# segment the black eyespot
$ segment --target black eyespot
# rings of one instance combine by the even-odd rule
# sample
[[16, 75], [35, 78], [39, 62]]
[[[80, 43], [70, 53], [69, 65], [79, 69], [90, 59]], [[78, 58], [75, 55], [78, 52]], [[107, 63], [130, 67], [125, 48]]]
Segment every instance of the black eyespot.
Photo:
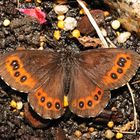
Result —
[[13, 65], [13, 70], [15, 70], [19, 69], [19, 64], [14, 66]]
[[94, 100], [98, 101], [96, 100], [98, 100], [98, 96], [96, 94], [94, 97]]
[[55, 107], [58, 111], [60, 108], [60, 103], [56, 102], [55, 105]]
[[43, 95], [40, 99], [41, 102], [44, 102], [45, 101], [45, 97]]
[[98, 94], [98, 95], [102, 95], [100, 94], [102, 93], [99, 89]]
[[119, 59], [120, 62], [124, 63], [128, 62], [127, 61], [125, 58], [121, 57]]
[[50, 108], [52, 107], [52, 103], [51, 102], [47, 102], [47, 107]]
[[17, 60], [13, 60], [10, 65], [13, 66], [18, 65], [18, 61]]
[[84, 102], [82, 101], [79, 102], [79, 107], [82, 108], [84, 107]]
[[118, 78], [117, 74], [113, 73], [111, 73], [112, 80], [113, 79], [117, 79]]
[[92, 101], [90, 99], [88, 102], [88, 106], [92, 107], [90, 106], [92, 106]]
[[14, 76], [17, 77], [21, 76], [20, 75], [20, 72], [16, 71], [18, 72], [15, 72]]
[[10, 65], [13, 66], [13, 70], [17, 70], [19, 67], [18, 61], [17, 60], [13, 60]]
[[27, 76], [22, 76], [20, 79], [21, 82], [23, 82], [27, 80]]
[[119, 61], [117, 62], [118, 66], [123, 67], [124, 67], [124, 62], [121, 62]]
[[119, 74], [123, 73], [123, 69], [119, 68], [118, 67], [117, 71]]

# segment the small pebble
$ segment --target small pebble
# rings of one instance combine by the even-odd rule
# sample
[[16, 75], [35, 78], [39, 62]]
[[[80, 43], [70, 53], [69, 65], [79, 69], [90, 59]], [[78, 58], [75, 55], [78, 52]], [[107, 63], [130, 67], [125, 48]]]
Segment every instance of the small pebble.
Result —
[[10, 102], [10, 106], [13, 108], [16, 108], [17, 107], [17, 103], [13, 100]]
[[72, 31], [72, 36], [76, 38], [80, 37], [80, 31], [77, 29], [76, 29]]
[[81, 137], [82, 134], [81, 131], [77, 130], [74, 132], [74, 134], [77, 138]]
[[13, 112], [17, 112], [17, 109], [14, 109]]
[[37, 3], [41, 3], [43, 1], [41, 0], [36, 0]]
[[64, 21], [58, 21], [57, 26], [58, 28], [63, 29], [64, 29]]
[[131, 35], [131, 33], [129, 32], [122, 32], [124, 33], [120, 33], [120, 34], [117, 38], [118, 43], [122, 43], [126, 42], [126, 41]]
[[21, 110], [23, 108], [23, 104], [20, 100], [19, 102], [18, 100], [16, 108], [17, 110]]
[[87, 140], [91, 139], [91, 137], [90, 133], [85, 133], [83, 134], [81, 139], [84, 139], [82, 140], [87, 139]]
[[101, 31], [104, 37], [108, 36], [107, 35], [107, 31], [103, 28], [101, 28]]
[[59, 4], [63, 4], [68, 2], [68, 0], [55, 0], [55, 2]]
[[65, 14], [68, 10], [68, 6], [66, 5], [56, 5], [54, 8], [54, 10], [56, 14], [61, 15]]
[[120, 21], [116, 20], [112, 21], [111, 25], [114, 30], [117, 30], [120, 26]]
[[68, 31], [69, 30], [73, 30], [76, 26], [77, 28], [77, 20], [75, 18], [71, 17], [67, 17], [64, 21], [64, 30]]
[[105, 17], [109, 16], [110, 13], [107, 11], [105, 11], [103, 12]]
[[57, 40], [59, 40], [61, 36], [60, 33], [60, 32], [61, 31], [57, 30], [55, 31], [54, 32], [54, 38]]
[[116, 139], [122, 139], [123, 138], [123, 134], [119, 132], [116, 134]]
[[10, 20], [9, 19], [5, 19], [3, 22], [4, 27], [5, 26], [9, 26], [10, 24]]
[[25, 2], [31, 2], [33, 0], [25, 0]]
[[83, 15], [84, 13], [85, 15], [84, 9], [81, 9], [79, 12], [79, 14]]
[[120, 34], [119, 30], [118, 32], [117, 30], [116, 35], [119, 36]]
[[111, 111], [116, 112], [117, 110], [117, 108], [116, 107], [112, 107], [111, 110]]
[[110, 129], [111, 128], [114, 126], [114, 122], [113, 121], [109, 121], [107, 125]]
[[62, 20], [63, 21], [65, 17], [64, 15], [59, 15], [58, 14], [57, 19], [61, 21]]
[[20, 114], [23, 118], [24, 115], [24, 112], [20, 112]]
[[39, 37], [40, 41], [41, 42], [47, 42], [47, 40], [45, 36], [41, 36]]
[[45, 43], [44, 42], [40, 42], [40, 48], [39, 46], [38, 50], [43, 50], [45, 45]]
[[94, 132], [95, 128], [94, 130], [94, 127], [90, 127], [88, 130], [90, 131], [88, 132], [92, 132], [90, 133]]
[[115, 134], [110, 130], [106, 130], [105, 133], [105, 137], [108, 139], [112, 139], [113, 138]]

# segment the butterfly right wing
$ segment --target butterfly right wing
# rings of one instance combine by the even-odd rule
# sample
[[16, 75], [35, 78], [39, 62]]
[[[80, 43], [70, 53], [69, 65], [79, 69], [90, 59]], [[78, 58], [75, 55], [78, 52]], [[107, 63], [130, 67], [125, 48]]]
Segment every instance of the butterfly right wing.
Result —
[[68, 95], [68, 101], [70, 110], [75, 114], [82, 117], [94, 117], [98, 115], [105, 107], [108, 103], [110, 99], [110, 93], [109, 91], [105, 91], [99, 87], [92, 81], [91, 80], [85, 73], [82, 68], [77, 66], [72, 69], [72, 72], [70, 88]]

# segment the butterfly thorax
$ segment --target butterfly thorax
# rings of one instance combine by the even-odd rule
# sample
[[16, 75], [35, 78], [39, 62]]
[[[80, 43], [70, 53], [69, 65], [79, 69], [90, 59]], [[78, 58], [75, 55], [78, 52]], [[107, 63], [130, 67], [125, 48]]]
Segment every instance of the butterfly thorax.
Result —
[[59, 59], [58, 57], [59, 61], [60, 59], [59, 64], [61, 64], [61, 66], [65, 67], [66, 70], [67, 68], [68, 72], [74, 64], [75, 64], [78, 57], [78, 52], [76, 52], [73, 50], [67, 49], [63, 49], [65, 50], [61, 50], [59, 53]]
[[70, 49], [66, 50], [63, 50], [59, 52], [59, 56], [58, 60], [59, 60], [58, 64], [65, 72], [64, 81], [65, 85], [64, 83], [65, 87], [64, 85], [65, 94], [67, 94], [69, 90], [72, 73], [72, 70], [75, 65], [77, 61], [78, 55], [78, 53], [72, 50], [68, 50]]

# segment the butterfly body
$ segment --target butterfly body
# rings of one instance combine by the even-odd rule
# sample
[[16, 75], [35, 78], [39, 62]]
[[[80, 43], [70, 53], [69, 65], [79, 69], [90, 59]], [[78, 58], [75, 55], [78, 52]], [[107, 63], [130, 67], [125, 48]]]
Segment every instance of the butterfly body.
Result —
[[79, 116], [84, 117], [94, 117], [98, 115], [105, 107], [109, 101], [110, 97], [110, 89], [114, 89], [119, 87], [127, 83], [132, 77], [135, 73], [139, 66], [140, 62], [140, 56], [136, 53], [132, 51], [123, 49], [96, 49], [80, 52], [75, 52], [70, 50], [66, 50], [58, 52], [47, 50], [40, 51], [34, 50], [17, 51], [5, 54], [0, 56], [1, 59], [0, 64], [0, 75], [5, 82], [10, 86], [16, 90], [28, 93], [28, 101], [30, 105], [34, 110], [37, 113], [43, 118], [48, 119], [54, 119], [58, 118], [63, 115], [65, 111], [64, 100], [64, 96], [67, 96], [68, 100], [68, 105], [71, 111]]

